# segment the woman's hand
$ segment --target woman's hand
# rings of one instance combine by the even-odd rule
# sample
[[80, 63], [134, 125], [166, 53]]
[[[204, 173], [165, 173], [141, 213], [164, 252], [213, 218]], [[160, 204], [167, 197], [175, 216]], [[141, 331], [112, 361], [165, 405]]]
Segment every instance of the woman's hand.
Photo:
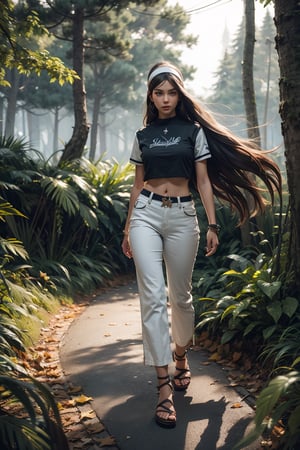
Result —
[[217, 250], [219, 243], [218, 234], [214, 231], [210, 229], [208, 229], [206, 239], [207, 239], [207, 243], [206, 252], [205, 256], [212, 256]]
[[122, 249], [123, 252], [126, 257], [130, 259], [132, 258], [132, 254], [129, 242], [129, 238], [128, 234], [125, 234], [121, 245]]

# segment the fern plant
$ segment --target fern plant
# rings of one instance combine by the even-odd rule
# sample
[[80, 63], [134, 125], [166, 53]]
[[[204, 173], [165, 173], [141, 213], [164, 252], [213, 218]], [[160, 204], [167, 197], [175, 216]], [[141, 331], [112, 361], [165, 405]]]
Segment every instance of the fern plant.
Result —
[[3, 140], [0, 155], [2, 162], [0, 169], [0, 189], [6, 200], [23, 213], [23, 217], [13, 215], [8, 217], [4, 225], [0, 226], [0, 234], [4, 237], [13, 236], [22, 242], [29, 255], [28, 263], [31, 267], [30, 272], [37, 279], [40, 271], [47, 273], [58, 288], [67, 292], [78, 291], [90, 292], [110, 278], [128, 269], [128, 263], [120, 250], [120, 244], [129, 198], [129, 183], [133, 172], [129, 166], [122, 167], [115, 161], [99, 161], [94, 164], [83, 158], [62, 167], [55, 167], [45, 160], [41, 154], [34, 152], [22, 141]]

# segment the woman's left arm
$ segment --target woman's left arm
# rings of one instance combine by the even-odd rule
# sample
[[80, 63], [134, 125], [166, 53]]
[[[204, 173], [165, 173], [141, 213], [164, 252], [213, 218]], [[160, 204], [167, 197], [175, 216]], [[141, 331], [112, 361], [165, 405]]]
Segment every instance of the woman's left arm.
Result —
[[[204, 161], [196, 162], [195, 164], [197, 183], [197, 189], [198, 191], [207, 216], [208, 224], [216, 224], [216, 218], [214, 198], [212, 186], [208, 175], [207, 168], [207, 163], [205, 159]], [[216, 252], [219, 242], [218, 238], [217, 229], [208, 228], [206, 237], [207, 241], [206, 256], [211, 256]]]

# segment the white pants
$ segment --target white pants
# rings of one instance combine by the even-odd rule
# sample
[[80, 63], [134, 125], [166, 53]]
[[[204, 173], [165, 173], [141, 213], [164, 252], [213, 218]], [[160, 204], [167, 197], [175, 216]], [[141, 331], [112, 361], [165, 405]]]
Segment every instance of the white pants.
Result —
[[176, 344], [183, 347], [189, 343], [193, 335], [194, 325], [194, 311], [191, 292], [191, 278], [199, 242], [199, 226], [193, 201], [173, 203], [171, 207], [163, 207], [161, 201], [152, 199], [152, 192], [149, 198], [140, 193], [131, 216], [129, 234], [131, 247], [136, 269], [141, 308], [144, 355], [145, 365], [162, 366], [169, 364], [172, 358], [169, 329], [165, 275], [167, 280], [168, 296], [171, 307], [171, 326], [173, 339]]

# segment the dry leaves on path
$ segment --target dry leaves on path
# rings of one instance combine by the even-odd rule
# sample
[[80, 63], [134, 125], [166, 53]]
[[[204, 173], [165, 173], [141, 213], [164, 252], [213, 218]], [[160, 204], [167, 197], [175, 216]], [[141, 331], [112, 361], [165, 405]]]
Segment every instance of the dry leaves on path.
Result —
[[257, 396], [265, 385], [268, 378], [269, 372], [265, 369], [263, 370], [261, 366], [248, 355], [240, 350], [235, 348], [235, 344], [224, 344], [224, 345], [210, 339], [207, 332], [205, 331], [198, 336], [194, 350], [204, 350], [208, 352], [208, 360], [207, 364], [212, 361], [222, 366], [227, 373], [230, 387], [236, 387], [240, 386], [252, 394], [253, 398]]
[[68, 441], [70, 450], [84, 449], [85, 450], [95, 450], [105, 448], [112, 450], [118, 449], [115, 439], [108, 432], [91, 405], [92, 398], [85, 395], [80, 386], [75, 386], [65, 377], [60, 363], [59, 354], [59, 347], [64, 335], [73, 320], [83, 312], [88, 303], [63, 306], [60, 310], [51, 320], [47, 328], [42, 329], [39, 342], [35, 346], [30, 348], [24, 357], [23, 363], [26, 368], [33, 377], [42, 382], [47, 384], [54, 396], [59, 409], [63, 427], [63, 430]]

